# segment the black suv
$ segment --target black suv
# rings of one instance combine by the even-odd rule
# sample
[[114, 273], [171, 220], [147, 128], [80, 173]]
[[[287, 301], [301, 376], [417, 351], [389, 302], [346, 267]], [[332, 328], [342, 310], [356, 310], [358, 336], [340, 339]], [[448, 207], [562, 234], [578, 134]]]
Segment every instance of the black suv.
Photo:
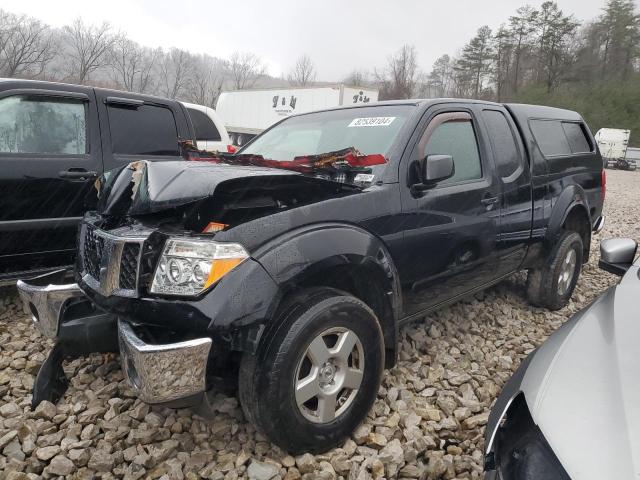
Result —
[[194, 133], [186, 109], [180, 102], [148, 96], [76, 85], [24, 80], [0, 79], [0, 284], [15, 283], [16, 278], [57, 267], [74, 264], [76, 230], [84, 213], [95, 208], [96, 198], [93, 182], [105, 171], [120, 167], [138, 159], [157, 160], [181, 159], [179, 140], [193, 141]]
[[247, 417], [274, 442], [292, 452], [324, 450], [342, 440], [365, 417], [376, 396], [383, 368], [395, 364], [398, 325], [496, 283], [519, 270], [528, 270], [528, 297], [533, 304], [557, 310], [569, 300], [589, 251], [592, 231], [601, 228], [605, 186], [602, 160], [590, 131], [577, 113], [552, 108], [456, 100], [409, 100], [315, 112], [287, 118], [260, 135], [234, 156], [210, 156], [195, 151], [190, 162], [138, 162], [108, 173], [100, 180], [98, 210], [87, 214], [80, 229], [76, 284], [58, 285], [53, 276], [18, 283], [21, 295], [38, 328], [58, 341], [35, 381], [34, 404], [45, 398], [56, 401], [67, 382], [59, 367], [63, 358], [100, 350], [119, 349], [125, 377], [145, 402], [194, 407], [207, 414], [210, 395], [220, 380], [232, 374], [239, 378], [239, 396]]

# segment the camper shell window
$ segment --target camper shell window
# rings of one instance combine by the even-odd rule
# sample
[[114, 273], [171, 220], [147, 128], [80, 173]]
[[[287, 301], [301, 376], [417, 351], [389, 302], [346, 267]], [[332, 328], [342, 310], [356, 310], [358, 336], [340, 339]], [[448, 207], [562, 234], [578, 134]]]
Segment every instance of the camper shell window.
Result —
[[549, 119], [530, 119], [529, 124], [533, 135], [543, 155], [548, 158], [553, 157], [589, 153], [593, 151], [593, 146], [582, 123]]

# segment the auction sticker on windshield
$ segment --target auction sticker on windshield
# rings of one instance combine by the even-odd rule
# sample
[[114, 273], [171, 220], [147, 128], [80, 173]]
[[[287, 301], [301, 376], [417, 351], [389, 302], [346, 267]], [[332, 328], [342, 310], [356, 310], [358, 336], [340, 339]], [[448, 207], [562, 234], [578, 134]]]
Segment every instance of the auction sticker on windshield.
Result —
[[364, 117], [362, 118], [356, 118], [352, 120], [348, 127], [365, 127], [386, 126], [390, 125], [394, 121], [396, 117]]

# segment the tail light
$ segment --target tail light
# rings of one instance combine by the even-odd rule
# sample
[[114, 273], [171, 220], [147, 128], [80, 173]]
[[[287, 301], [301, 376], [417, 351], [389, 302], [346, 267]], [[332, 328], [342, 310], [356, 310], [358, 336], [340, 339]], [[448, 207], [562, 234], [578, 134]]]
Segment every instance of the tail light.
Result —
[[237, 149], [234, 145], [230, 144], [228, 144], [227, 147], [227, 152], [230, 153], [236, 153]]
[[606, 194], [606, 172], [604, 168], [601, 172], [601, 197], [603, 201], [604, 201]]

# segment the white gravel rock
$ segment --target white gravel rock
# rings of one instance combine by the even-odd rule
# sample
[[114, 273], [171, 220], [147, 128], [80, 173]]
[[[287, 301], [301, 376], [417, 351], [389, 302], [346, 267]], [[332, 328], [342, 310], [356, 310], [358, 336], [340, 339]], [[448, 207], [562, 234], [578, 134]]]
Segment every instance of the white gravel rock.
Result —
[[269, 480], [279, 474], [280, 469], [276, 466], [272, 464], [258, 461], [252, 461], [247, 470], [247, 474], [251, 480]]

